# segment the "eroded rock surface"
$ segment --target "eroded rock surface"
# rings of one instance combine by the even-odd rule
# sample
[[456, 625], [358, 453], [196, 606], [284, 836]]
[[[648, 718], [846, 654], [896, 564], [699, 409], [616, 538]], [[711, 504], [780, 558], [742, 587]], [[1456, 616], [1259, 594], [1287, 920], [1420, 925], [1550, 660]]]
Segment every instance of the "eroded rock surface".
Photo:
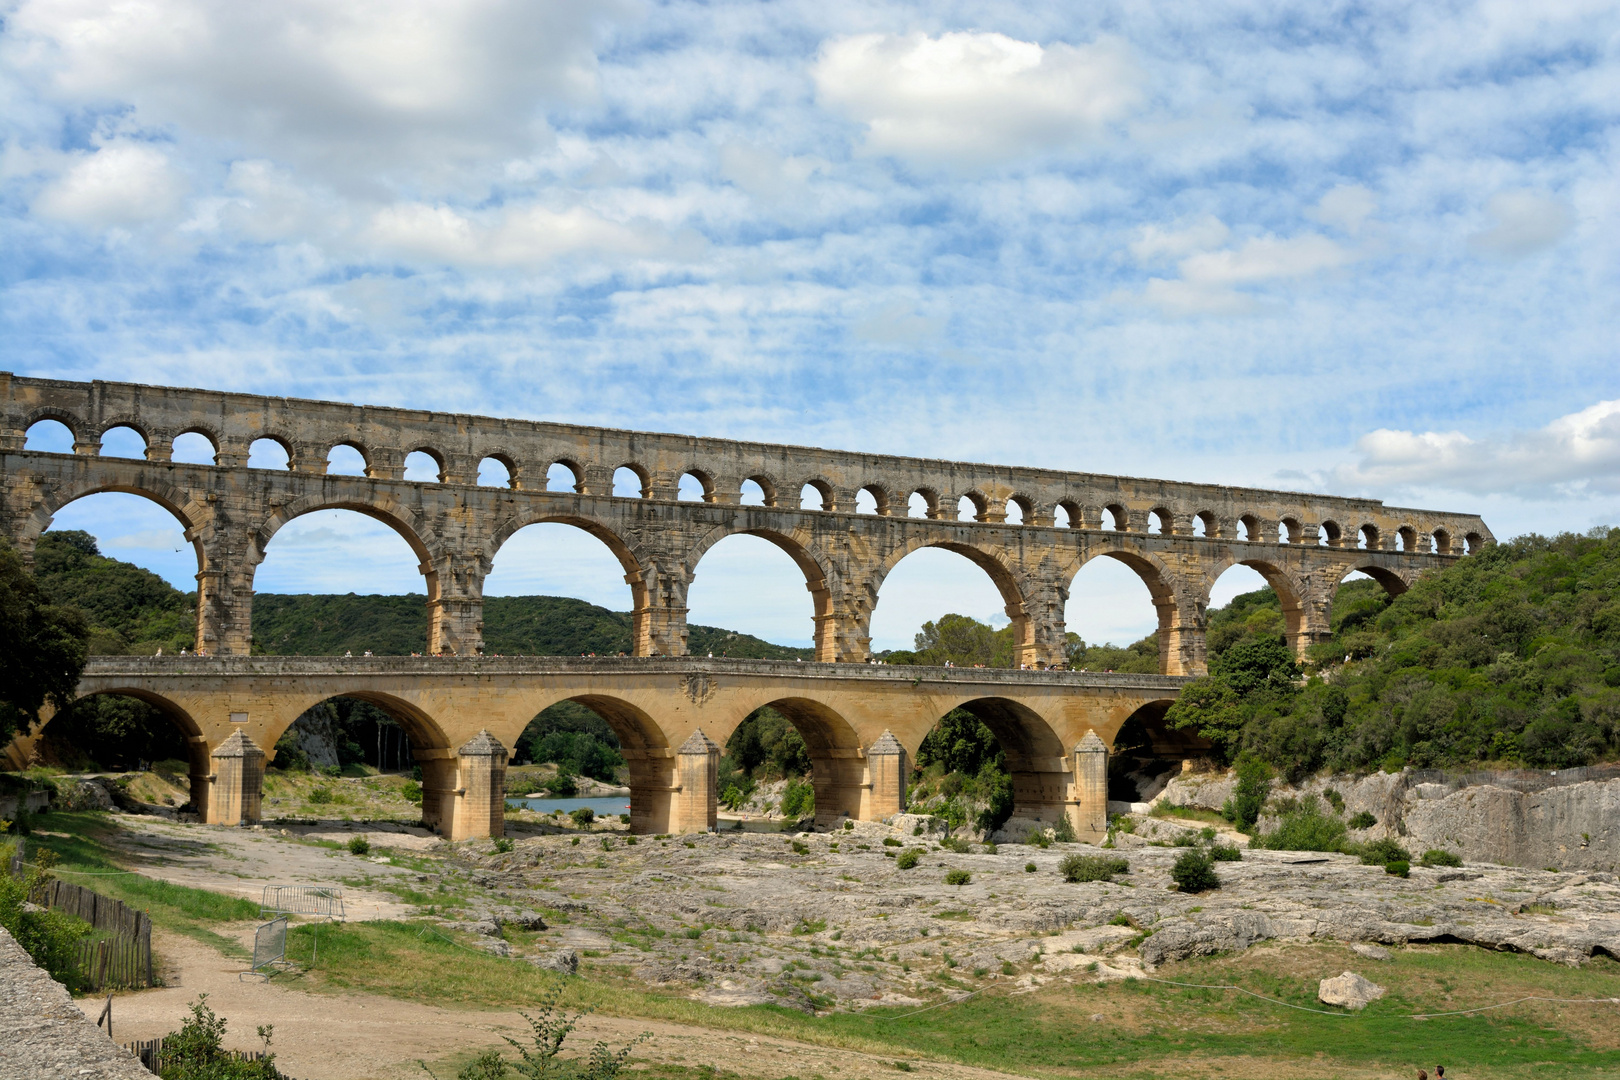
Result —
[[1356, 973], [1346, 970], [1340, 976], [1319, 980], [1319, 1000], [1326, 1004], [1338, 1006], [1357, 1011], [1364, 1009], [1368, 1004], [1384, 996], [1385, 989]]

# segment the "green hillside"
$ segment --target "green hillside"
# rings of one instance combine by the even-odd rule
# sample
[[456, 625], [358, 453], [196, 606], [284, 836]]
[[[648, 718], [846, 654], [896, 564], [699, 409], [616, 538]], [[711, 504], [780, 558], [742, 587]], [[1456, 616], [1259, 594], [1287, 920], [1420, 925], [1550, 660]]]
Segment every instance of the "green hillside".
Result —
[[1270, 589], [1244, 595], [1210, 618], [1211, 676], [1190, 685], [1168, 715], [1171, 722], [1195, 728], [1231, 758], [1247, 753], [1297, 775], [1325, 768], [1344, 769], [1453, 766], [1484, 762], [1560, 769], [1620, 756], [1620, 529], [1598, 529], [1586, 535], [1528, 536], [1494, 546], [1423, 579], [1393, 601], [1371, 580], [1344, 585], [1332, 612], [1332, 639], [1314, 647], [1302, 670], [1283, 645], [1281, 612]]

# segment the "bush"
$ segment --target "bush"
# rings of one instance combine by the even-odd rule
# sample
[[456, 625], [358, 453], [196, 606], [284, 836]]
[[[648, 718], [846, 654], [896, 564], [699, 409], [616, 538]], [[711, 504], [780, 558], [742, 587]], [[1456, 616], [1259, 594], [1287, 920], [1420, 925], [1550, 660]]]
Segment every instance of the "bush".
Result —
[[[224, 1049], [222, 1043], [226, 1030], [226, 1019], [218, 1016], [206, 1005], [207, 993], [202, 993], [190, 1007], [192, 1015], [182, 1023], [180, 1030], [165, 1037], [163, 1041], [163, 1066], [159, 1075], [165, 1080], [279, 1080], [280, 1074], [274, 1064], [274, 1054], [257, 1061], [240, 1060], [234, 1052]], [[264, 1024], [256, 1030], [268, 1050], [271, 1041], [272, 1027]]]
[[1208, 850], [1213, 862], [1242, 862], [1241, 850], [1235, 846], [1229, 845], [1212, 844]]
[[1363, 810], [1349, 819], [1348, 828], [1358, 830], [1373, 827], [1378, 823], [1376, 817], [1368, 811]]
[[362, 835], [354, 835], [347, 841], [347, 850], [353, 855], [360, 856], [364, 856], [368, 854], [370, 850], [370, 845], [366, 836]]
[[882, 842], [885, 847], [899, 847], [903, 846], [901, 841], [893, 837], [885, 837]]
[[1024, 844], [1031, 846], [1037, 846], [1043, 849], [1049, 848], [1051, 842], [1043, 830], [1036, 828], [1030, 828], [1026, 834]]
[[1404, 878], [1409, 876], [1410, 864], [1408, 860], [1396, 860], [1385, 864], [1386, 873]]
[[908, 870], [918, 866], [922, 853], [920, 849], [908, 849], [900, 854], [896, 861], [897, 869]]
[[1256, 844], [1260, 847], [1275, 850], [1316, 851], [1340, 851], [1346, 834], [1346, 824], [1337, 818], [1323, 813], [1320, 801], [1309, 795], [1281, 817], [1277, 829], [1256, 837]]
[[1430, 849], [1424, 852], [1420, 864], [1424, 867], [1461, 867], [1463, 863], [1461, 858], [1457, 854], [1441, 849]]
[[813, 785], [807, 781], [794, 780], [788, 782], [783, 792], [780, 808], [784, 817], [795, 819], [801, 818], [813, 813], [815, 808], [814, 791]]
[[946, 885], [959, 886], [971, 883], [971, 873], [965, 870], [959, 869], [951, 869], [945, 876], [945, 881]]
[[510, 838], [503, 837], [495, 839], [493, 846], [496, 853], [511, 853], [514, 849], [514, 842]]
[[574, 810], [569, 813], [569, 817], [576, 825], [581, 827], [590, 825], [595, 819], [595, 813], [593, 809], [589, 807], [582, 807]]
[[1109, 881], [1114, 875], [1129, 873], [1129, 865], [1126, 859], [1114, 856], [1102, 856], [1071, 854], [1062, 859], [1059, 865], [1059, 872], [1067, 882]]
[[1037, 864], [1030, 862], [1025, 864], [1025, 871], [1028, 873], [1032, 873], [1037, 872]]
[[1182, 893], [1198, 893], [1219, 888], [1221, 883], [1215, 872], [1212, 858], [1207, 851], [1195, 848], [1187, 850], [1178, 857], [1171, 871], [1171, 877]]
[[400, 790], [402, 796], [411, 803], [420, 805], [423, 799], [423, 790], [421, 784], [412, 780], [406, 780]]
[[1054, 828], [1054, 841], [1062, 843], [1075, 843], [1077, 839], [1072, 823], [1066, 813], [1061, 815]]
[[1222, 813], [1243, 831], [1252, 831], [1269, 795], [1272, 771], [1269, 765], [1261, 759], [1246, 755], [1239, 758], [1236, 767], [1237, 782], [1232, 796], [1223, 808]]
[[970, 843], [964, 839], [953, 837], [946, 837], [940, 841], [940, 846], [945, 849], [960, 854], [966, 854], [970, 853], [972, 849]]
[[551, 796], [559, 798], [571, 797], [577, 793], [578, 787], [574, 774], [560, 767], [557, 772], [543, 781], [543, 787]]
[[1369, 842], [1361, 847], [1360, 854], [1361, 862], [1366, 865], [1388, 865], [1395, 862], [1410, 862], [1411, 856], [1409, 851], [1390, 838], [1385, 838]]
[[48, 879], [49, 851], [37, 853], [37, 865], [23, 876], [9, 875], [9, 851], [0, 867], [0, 923], [39, 966], [55, 980], [71, 990], [78, 988], [79, 978], [74, 963], [75, 944], [91, 930], [88, 925], [59, 911], [47, 910], [28, 911], [23, 908], [27, 897]]
[[324, 786], [318, 786], [311, 789], [306, 796], [306, 801], [311, 804], [324, 805], [333, 803], [335, 798], [331, 789]]

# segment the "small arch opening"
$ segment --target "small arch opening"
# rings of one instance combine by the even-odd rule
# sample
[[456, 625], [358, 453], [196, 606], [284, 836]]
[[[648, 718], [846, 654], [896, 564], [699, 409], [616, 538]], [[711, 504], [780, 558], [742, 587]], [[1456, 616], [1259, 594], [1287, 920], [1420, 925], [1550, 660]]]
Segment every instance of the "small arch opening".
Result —
[[983, 520], [985, 513], [984, 499], [975, 492], [961, 496], [958, 501], [957, 512], [957, 521], [978, 521]]
[[408, 482], [425, 483], [443, 483], [443, 461], [433, 453], [420, 449], [411, 452], [405, 457], [403, 479]]
[[285, 471], [290, 470], [291, 453], [288, 446], [276, 437], [263, 437], [253, 441], [249, 449], [248, 468]]
[[45, 723], [33, 750], [41, 765], [76, 772], [106, 771], [137, 775], [142, 800], [186, 812], [196, 811], [191, 791], [192, 776], [209, 774], [207, 748], [191, 741], [199, 732], [189, 715], [157, 695], [131, 690], [97, 693], [80, 698]]
[[1396, 529], [1396, 551], [1410, 553], [1417, 551], [1417, 534], [1414, 528], [1404, 525]]
[[740, 504], [747, 506], [767, 506], [772, 505], [772, 501], [768, 499], [766, 487], [759, 479], [751, 478], [743, 481], [740, 487]]
[[1239, 517], [1237, 524], [1238, 530], [1238, 540], [1245, 542], [1258, 542], [1262, 536], [1260, 520], [1252, 514], [1246, 514]]
[[171, 459], [176, 463], [215, 466], [217, 449], [208, 436], [196, 431], [188, 431], [177, 436], [173, 441]]
[[137, 430], [126, 425], [120, 425], [109, 428], [103, 433], [99, 447], [99, 456], [108, 457], [144, 459], [147, 451], [147, 440]]
[[1343, 536], [1342, 529], [1337, 523], [1330, 520], [1324, 520], [1320, 525], [1318, 531], [1318, 546], [1327, 546], [1336, 548], [1342, 546]]
[[1375, 550], [1379, 548], [1379, 530], [1373, 524], [1364, 524], [1359, 531], [1357, 548], [1361, 550]]
[[1127, 519], [1124, 508], [1116, 504], [1111, 504], [1103, 508], [1099, 518], [1099, 527], [1106, 531], [1125, 531]]
[[1077, 516], [1070, 510], [1070, 504], [1064, 503], [1058, 503], [1053, 509], [1053, 528], [1073, 528]]
[[1152, 535], [1169, 535], [1172, 531], [1170, 523], [1171, 519], [1168, 511], [1161, 508], [1157, 508], [1149, 512], [1148, 519], [1148, 533]]
[[547, 492], [578, 493], [583, 482], [583, 472], [575, 465], [569, 462], [557, 461], [548, 466], [546, 474], [546, 488]]
[[650, 496], [650, 485], [646, 476], [637, 469], [627, 465], [622, 465], [614, 470], [613, 478], [612, 495], [618, 498], [646, 498]]
[[1297, 544], [1301, 541], [1303, 534], [1303, 525], [1295, 518], [1283, 518], [1278, 524], [1278, 542], [1285, 544]]
[[1033, 512], [1031, 506], [1023, 497], [1015, 496], [1007, 500], [1005, 522], [1010, 525], [1024, 525]]
[[933, 495], [917, 489], [908, 496], [907, 505], [908, 516], [915, 518], [931, 518], [936, 505]]
[[1192, 522], [1192, 536], [1206, 538], [1214, 537], [1217, 533], [1214, 515], [1208, 511], [1201, 511], [1194, 515]]
[[819, 482], [808, 482], [801, 487], [800, 509], [818, 511], [825, 510], [830, 500], [830, 492], [823, 487]]
[[515, 487], [514, 480], [515, 471], [509, 461], [498, 457], [490, 456], [480, 460], [477, 473], [477, 485], [510, 488]]
[[713, 489], [711, 479], [706, 475], [692, 470], [682, 474], [678, 482], [678, 501], [713, 502]]
[[1451, 554], [1451, 536], [1444, 528], [1435, 529], [1431, 538], [1431, 552], [1438, 554]]
[[66, 424], [54, 419], [42, 419], [30, 426], [26, 432], [24, 450], [36, 452], [72, 454], [75, 437]]
[[332, 447], [327, 456], [327, 475], [366, 476], [368, 464], [364, 453], [353, 444], [341, 443]]
[[870, 489], [864, 488], [857, 491], [856, 496], [856, 513], [874, 515], [878, 513], [878, 501]]
[[1471, 532], [1465, 535], [1466, 554], [1470, 555], [1477, 554], [1483, 547], [1485, 542], [1483, 536], [1476, 532]]

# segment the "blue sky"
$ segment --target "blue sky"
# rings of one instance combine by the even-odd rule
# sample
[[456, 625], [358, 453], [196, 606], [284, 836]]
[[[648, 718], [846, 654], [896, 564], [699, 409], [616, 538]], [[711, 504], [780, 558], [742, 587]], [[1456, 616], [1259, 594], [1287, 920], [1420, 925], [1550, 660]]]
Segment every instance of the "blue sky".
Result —
[[[149, 381], [1079, 469], [1350, 493], [1483, 513], [1499, 536], [1620, 522], [1620, 141], [1620, 10], [1615, 3], [1084, 4], [316, 2], [246, 5], [208, 0], [0, 2], [0, 366], [26, 374]], [[292, 525], [261, 570], [260, 588], [401, 591], [419, 587], [404, 544], [332, 514]], [[787, 641], [808, 639], [809, 600], [783, 557], [739, 537], [699, 569], [691, 618]], [[904, 563], [881, 596], [874, 635], [891, 647], [945, 609], [991, 617], [1000, 604], [979, 572], [939, 552]], [[558, 528], [502, 555], [490, 592], [563, 592], [623, 607], [621, 578], [600, 550]], [[64, 510], [57, 527], [91, 527], [111, 549], [185, 583], [191, 572], [169, 522], [109, 495]], [[1088, 640], [1129, 640], [1153, 625], [1145, 590], [1111, 565], [1083, 573], [1068, 618]]]

